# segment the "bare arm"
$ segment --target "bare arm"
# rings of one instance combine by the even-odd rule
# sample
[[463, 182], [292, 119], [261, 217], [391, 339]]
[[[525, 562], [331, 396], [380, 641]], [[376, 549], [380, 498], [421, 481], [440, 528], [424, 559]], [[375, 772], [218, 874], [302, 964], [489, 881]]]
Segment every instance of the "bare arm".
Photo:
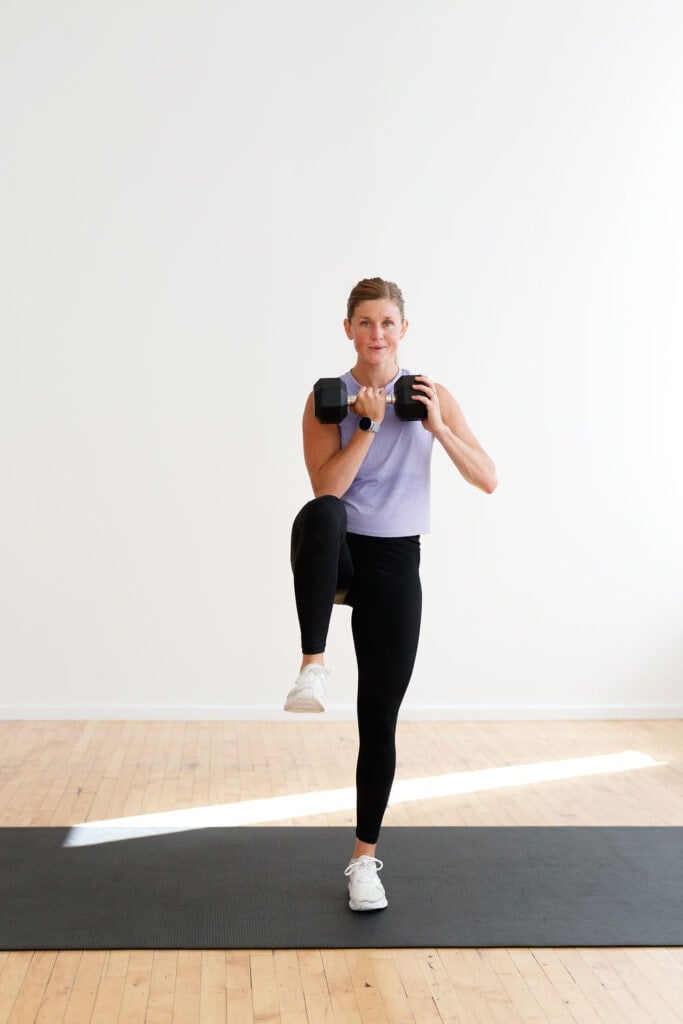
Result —
[[497, 486], [497, 478], [494, 464], [470, 429], [457, 402], [451, 393], [442, 385], [433, 383], [422, 374], [419, 378], [422, 395], [415, 392], [416, 399], [421, 401], [428, 407], [428, 417], [423, 422], [423, 426], [430, 431], [441, 444], [463, 477], [471, 484], [488, 493], [493, 493]]
[[[331, 495], [341, 498], [351, 485], [373, 442], [375, 433], [356, 430], [348, 444], [342, 449], [340, 431], [337, 424], [322, 424], [315, 418], [313, 398], [310, 394], [303, 415], [303, 433], [304, 457], [315, 497]], [[367, 415], [380, 422], [387, 406], [384, 397], [379, 397], [379, 389], [363, 388], [364, 392], [377, 392], [357, 400], [353, 415]]]

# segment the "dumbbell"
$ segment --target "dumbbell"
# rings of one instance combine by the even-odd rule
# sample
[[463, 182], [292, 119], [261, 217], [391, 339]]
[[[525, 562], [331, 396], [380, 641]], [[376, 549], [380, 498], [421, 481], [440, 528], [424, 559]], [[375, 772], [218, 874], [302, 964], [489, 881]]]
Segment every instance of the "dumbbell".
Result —
[[[314, 385], [314, 400], [315, 416], [320, 422], [328, 424], [339, 423], [346, 417], [349, 407], [355, 403], [357, 396], [348, 396], [346, 385], [340, 378], [320, 378]], [[415, 421], [425, 419], [427, 415], [427, 408], [423, 403], [413, 400], [412, 395], [422, 393], [411, 390], [417, 375], [406, 375], [399, 378], [394, 387], [394, 393], [385, 395], [387, 403], [394, 404], [396, 416], [403, 421]]]

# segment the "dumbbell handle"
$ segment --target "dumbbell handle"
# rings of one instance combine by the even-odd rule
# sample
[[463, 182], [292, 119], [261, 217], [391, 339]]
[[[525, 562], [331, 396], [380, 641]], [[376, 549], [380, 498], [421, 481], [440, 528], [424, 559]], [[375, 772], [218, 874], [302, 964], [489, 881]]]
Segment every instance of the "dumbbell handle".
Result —
[[[396, 400], [395, 396], [392, 392], [391, 394], [386, 394], [383, 396], [388, 404], [394, 404]], [[348, 396], [347, 400], [347, 404], [350, 406], [356, 403], [358, 395]]]

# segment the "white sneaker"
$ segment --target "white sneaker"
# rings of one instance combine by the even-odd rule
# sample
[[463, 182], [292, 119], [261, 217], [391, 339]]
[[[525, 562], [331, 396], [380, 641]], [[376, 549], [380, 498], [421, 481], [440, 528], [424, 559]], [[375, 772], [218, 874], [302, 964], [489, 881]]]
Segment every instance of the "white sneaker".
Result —
[[324, 711], [325, 691], [325, 681], [330, 672], [323, 666], [316, 664], [308, 664], [300, 673], [295, 682], [294, 686], [288, 693], [284, 707], [285, 711], [300, 713]]
[[384, 863], [377, 858], [366, 855], [351, 860], [344, 873], [349, 879], [349, 908], [355, 911], [377, 910], [387, 907], [388, 903], [384, 888], [378, 877], [378, 871], [382, 869]]

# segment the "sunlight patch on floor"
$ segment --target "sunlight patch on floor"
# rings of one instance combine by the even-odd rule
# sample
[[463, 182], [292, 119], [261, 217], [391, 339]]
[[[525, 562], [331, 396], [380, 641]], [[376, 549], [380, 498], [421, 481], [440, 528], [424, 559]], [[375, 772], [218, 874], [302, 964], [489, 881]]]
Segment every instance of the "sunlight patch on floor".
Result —
[[[84, 823], [72, 827], [63, 845], [73, 847], [210, 827], [230, 827], [262, 824], [355, 809], [355, 787], [349, 787], [230, 803], [151, 813]], [[626, 750], [618, 753], [502, 767], [418, 778], [395, 780], [389, 805], [553, 781], [657, 767], [665, 764], [637, 751]]]

